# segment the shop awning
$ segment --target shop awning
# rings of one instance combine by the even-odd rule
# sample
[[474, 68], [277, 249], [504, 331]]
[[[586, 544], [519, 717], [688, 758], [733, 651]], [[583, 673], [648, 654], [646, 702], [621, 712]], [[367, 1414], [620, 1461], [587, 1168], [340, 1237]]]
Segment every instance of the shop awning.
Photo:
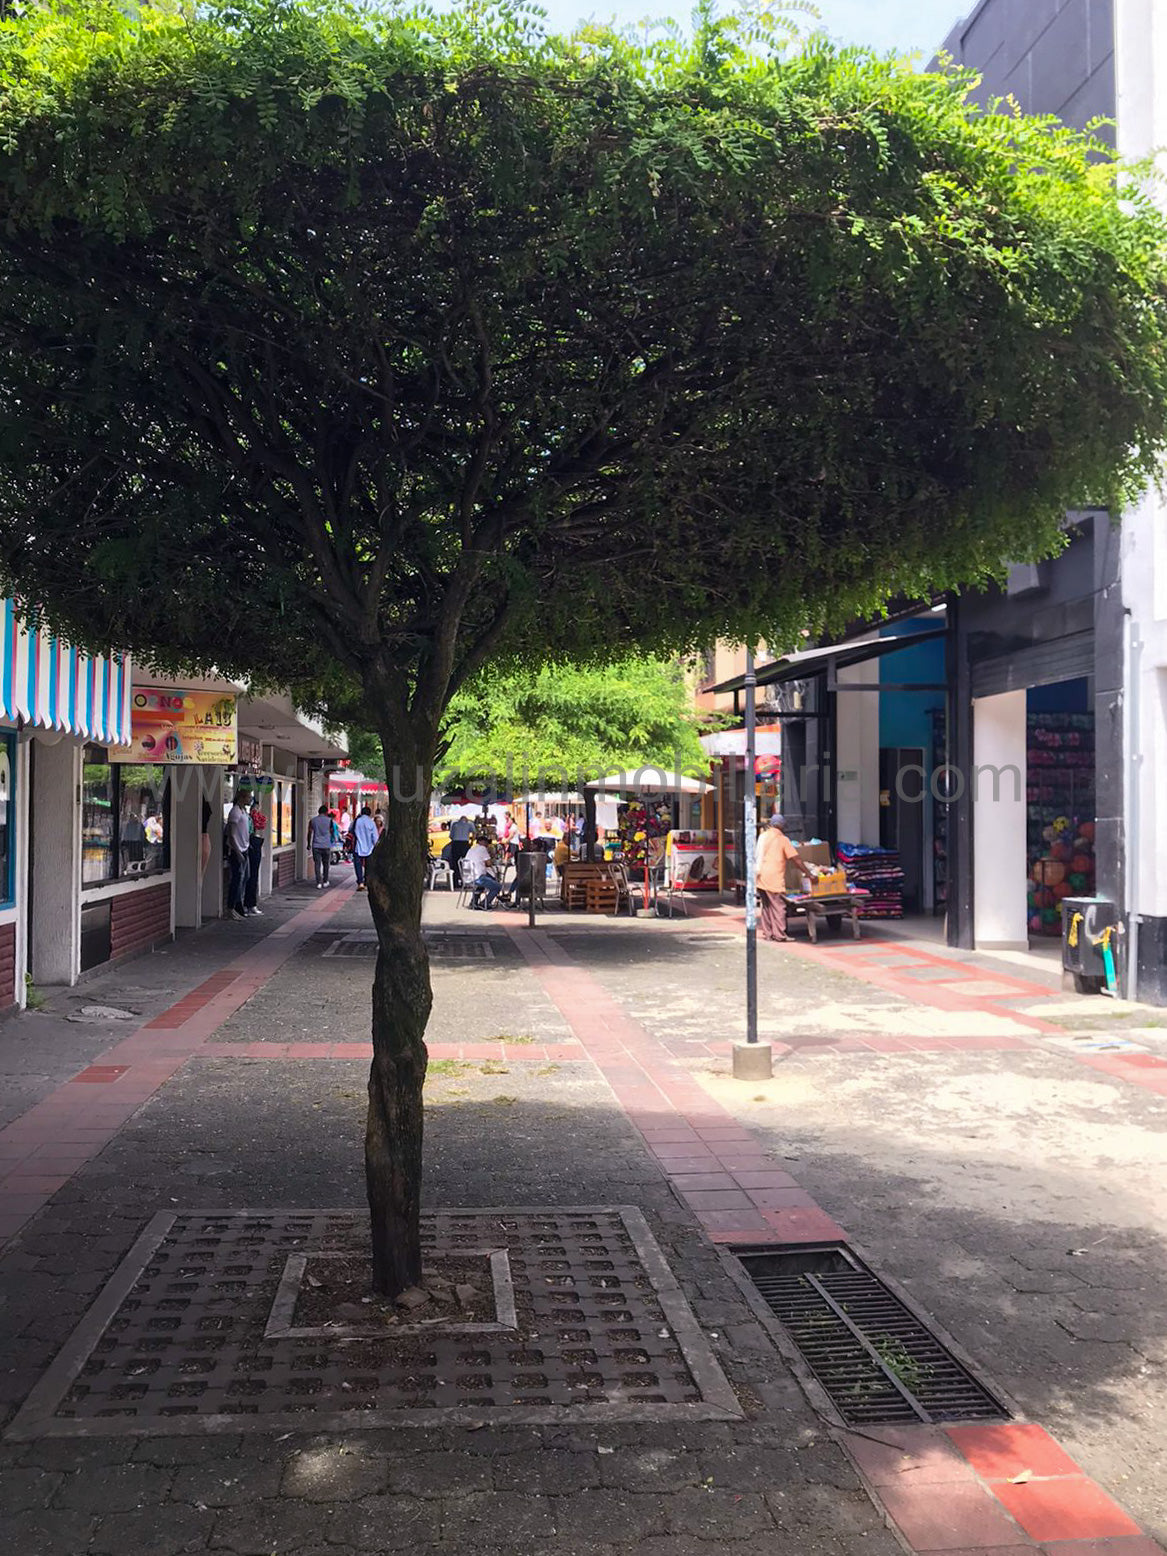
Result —
[[667, 793], [702, 794], [710, 790], [711, 785], [697, 778], [651, 766], [615, 773], [588, 783], [585, 787], [591, 791], [613, 793]]
[[[837, 644], [790, 653], [756, 669], [756, 683], [760, 687], [801, 679], [823, 670], [837, 670], [876, 659], [944, 637], [947, 631], [945, 626], [890, 637], [872, 633]], [[705, 690], [711, 693], [737, 693], [745, 688], [745, 675], [740, 675]]]
[[5, 599], [0, 606], [0, 717], [13, 723], [22, 722], [47, 730], [54, 730], [115, 747], [129, 744], [131, 729], [131, 669], [129, 659], [116, 655], [90, 656], [52, 635], [48, 630], [30, 631], [19, 617], [12, 599]]

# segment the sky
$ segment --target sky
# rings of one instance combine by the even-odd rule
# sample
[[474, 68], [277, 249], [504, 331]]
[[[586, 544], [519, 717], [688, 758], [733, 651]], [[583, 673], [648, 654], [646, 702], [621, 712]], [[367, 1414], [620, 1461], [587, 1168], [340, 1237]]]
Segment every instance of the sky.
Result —
[[[977, 0], [814, 0], [823, 28], [839, 42], [864, 44], [883, 50], [923, 53], [930, 58], [956, 22], [974, 8]], [[576, 22], [591, 18], [604, 22], [614, 16], [620, 25], [639, 22], [646, 17], [674, 16], [678, 21], [687, 21], [691, 7], [688, 0], [537, 0], [548, 15], [552, 30], [567, 30]]]

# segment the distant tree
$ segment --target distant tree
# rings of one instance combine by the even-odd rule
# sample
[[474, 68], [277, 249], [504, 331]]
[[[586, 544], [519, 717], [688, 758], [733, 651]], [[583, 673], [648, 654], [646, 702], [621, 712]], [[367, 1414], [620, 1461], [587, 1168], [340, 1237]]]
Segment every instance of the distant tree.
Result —
[[1143, 487], [1165, 446], [1166, 232], [1133, 180], [1120, 193], [1098, 147], [1048, 121], [982, 113], [967, 102], [968, 81], [816, 45], [789, 59], [720, 25], [641, 46], [594, 29], [575, 41], [544, 38], [521, 10], [397, 11], [324, 0], [207, 0], [185, 16], [95, 0], [30, 7], [0, 23], [0, 579], [35, 620], [185, 671], [207, 666], [293, 686], [342, 676], [350, 690], [334, 715], [380, 736], [394, 789], [369, 879], [378, 942], [366, 1155], [376, 1285], [389, 1294], [417, 1281], [428, 964], [420, 924], [428, 794], [448, 702], [498, 652], [525, 663], [692, 650], [719, 638], [770, 642], [875, 609], [887, 595], [974, 583], [1059, 545], [1062, 510]]
[[384, 752], [379, 737], [372, 731], [351, 728], [347, 731], [348, 751], [352, 766], [364, 776], [383, 782], [386, 777]]
[[485, 670], [451, 700], [444, 728], [448, 748], [438, 764], [443, 783], [461, 780], [504, 780], [518, 786], [574, 790], [584, 781], [612, 771], [649, 765], [700, 773], [707, 765], [682, 672], [675, 661], [646, 657], [628, 658], [609, 665], [587, 666], [548, 663], [534, 670]]

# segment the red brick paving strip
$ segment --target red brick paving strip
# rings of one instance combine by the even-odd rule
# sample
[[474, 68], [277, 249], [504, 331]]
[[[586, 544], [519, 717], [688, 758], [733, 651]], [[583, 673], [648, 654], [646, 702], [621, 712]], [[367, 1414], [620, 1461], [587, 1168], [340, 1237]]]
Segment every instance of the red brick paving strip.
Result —
[[77, 1171], [104, 1148], [131, 1116], [203, 1046], [214, 1032], [265, 984], [315, 930], [353, 895], [343, 889], [311, 903], [160, 1014], [147, 1021], [100, 1056], [101, 1062], [86, 1067], [0, 1131], [0, 1249]]
[[[451, 1060], [472, 1063], [487, 1061], [514, 1064], [583, 1061], [586, 1056], [582, 1048], [574, 1043], [511, 1045], [500, 1042], [470, 1043], [436, 1043], [427, 1044], [429, 1060]], [[370, 1040], [360, 1042], [311, 1043], [307, 1042], [258, 1042], [218, 1043], [206, 1052], [208, 1057], [274, 1060], [339, 1060], [370, 1059], [372, 1053]]]
[[[870, 1428], [870, 1435], [839, 1433], [844, 1446], [912, 1550], [924, 1556], [1163, 1556], [1162, 1552], [1038, 1425], [1011, 1423], [944, 1430], [935, 1426]], [[508, 932], [534, 973], [612, 1089], [664, 1176], [714, 1241], [724, 1244], [845, 1241], [846, 1232], [767, 1155], [755, 1138], [681, 1067], [678, 1054], [630, 1017], [602, 985], [546, 932], [507, 925]], [[1028, 1468], [1034, 1477], [1019, 1485], [1008, 1482]]]

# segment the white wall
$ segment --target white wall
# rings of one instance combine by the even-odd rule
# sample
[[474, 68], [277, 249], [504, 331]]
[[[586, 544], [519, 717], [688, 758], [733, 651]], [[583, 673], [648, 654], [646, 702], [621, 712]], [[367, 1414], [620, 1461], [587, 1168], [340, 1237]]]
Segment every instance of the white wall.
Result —
[[[1137, 735], [1128, 757], [1127, 823], [1133, 818], [1138, 832], [1130, 841], [1127, 864], [1129, 910], [1148, 916], [1167, 917], [1167, 798], [1162, 777], [1167, 770], [1167, 501], [1152, 489], [1138, 505], [1123, 515], [1123, 602], [1130, 614], [1134, 650], [1129, 656], [1126, 694]], [[1124, 158], [1137, 159], [1159, 150], [1161, 170], [1167, 168], [1167, 50], [1167, 8], [1158, 0], [1116, 0], [1116, 80], [1118, 96], [1118, 147]], [[1160, 184], [1156, 197], [1167, 208], [1167, 190]]]
[[51, 744], [37, 737], [32, 755], [31, 834], [31, 910], [29, 916], [29, 968], [34, 982], [42, 986], [75, 983], [80, 967], [81, 812], [80, 808], [81, 748], [65, 737]]
[[[879, 790], [879, 693], [874, 691], [847, 692], [840, 689], [837, 698], [837, 736], [836, 755], [837, 793], [837, 830], [840, 841], [878, 846], [880, 839]], [[838, 685], [879, 686], [880, 662], [873, 660], [838, 670]]]
[[[24, 1007], [26, 1003], [26, 989], [25, 978], [28, 971], [28, 871], [29, 849], [29, 746], [27, 741], [18, 740], [15, 744], [10, 787], [10, 845], [14, 850], [14, 902], [11, 908], [0, 910], [0, 924], [15, 924], [15, 963], [13, 997], [17, 1006]], [[4, 992], [0, 990], [0, 1006], [4, 1001]], [[4, 732], [12, 732], [9, 725]]]
[[[1026, 948], [1028, 944], [1027, 901], [1026, 730], [1027, 693], [1022, 690], [973, 701], [973, 771], [968, 781], [976, 786], [973, 800], [974, 932], [977, 948]], [[1005, 769], [998, 784], [985, 768]]]

